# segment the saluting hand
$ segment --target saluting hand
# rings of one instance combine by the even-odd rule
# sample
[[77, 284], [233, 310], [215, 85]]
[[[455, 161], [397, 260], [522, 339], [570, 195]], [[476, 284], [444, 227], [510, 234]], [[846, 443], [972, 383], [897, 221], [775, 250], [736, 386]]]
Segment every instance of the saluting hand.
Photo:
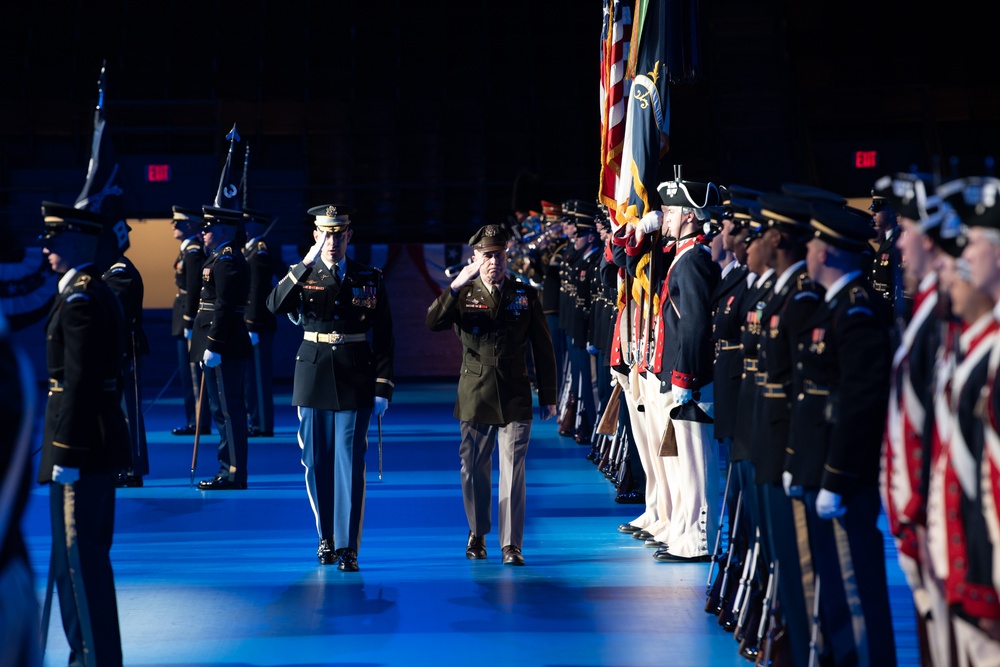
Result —
[[324, 231], [319, 234], [316, 241], [303, 258], [302, 263], [306, 266], [310, 267], [314, 265], [322, 250], [328, 237], [328, 232]]
[[452, 292], [456, 292], [462, 287], [474, 279], [479, 274], [482, 263], [482, 258], [478, 256], [474, 255], [471, 261], [463, 268], [452, 282], [450, 286]]

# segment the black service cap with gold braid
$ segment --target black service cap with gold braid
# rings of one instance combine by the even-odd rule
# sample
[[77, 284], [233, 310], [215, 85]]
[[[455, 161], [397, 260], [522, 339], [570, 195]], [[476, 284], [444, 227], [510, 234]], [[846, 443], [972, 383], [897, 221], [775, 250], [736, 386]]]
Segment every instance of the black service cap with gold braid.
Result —
[[188, 223], [196, 227], [199, 226], [203, 219], [203, 211], [200, 209], [189, 208], [176, 205], [172, 207], [172, 223], [183, 221]]
[[813, 228], [815, 237], [838, 248], [852, 252], [862, 252], [872, 249], [868, 241], [875, 238], [876, 233], [870, 222], [870, 217], [866, 212], [821, 201], [812, 203], [810, 224]]
[[470, 238], [469, 243], [475, 250], [486, 251], [501, 248], [505, 248], [510, 236], [507, 231], [503, 226], [495, 224], [489, 224], [482, 227]]
[[758, 200], [760, 205], [761, 223], [768, 228], [774, 228], [798, 236], [812, 235], [812, 230], [810, 225], [811, 213], [811, 204], [806, 200], [791, 196], [781, 195], [774, 193], [763, 193]]
[[43, 217], [44, 231], [39, 240], [46, 240], [65, 232], [74, 232], [92, 235], [100, 236], [105, 226], [111, 222], [107, 216], [95, 211], [84, 209], [80, 209], [52, 202], [42, 201], [41, 210]]
[[327, 232], [337, 233], [347, 229], [350, 225], [350, 215], [356, 211], [353, 207], [342, 205], [321, 205], [308, 209], [307, 214], [315, 217], [315, 225], [317, 230]]

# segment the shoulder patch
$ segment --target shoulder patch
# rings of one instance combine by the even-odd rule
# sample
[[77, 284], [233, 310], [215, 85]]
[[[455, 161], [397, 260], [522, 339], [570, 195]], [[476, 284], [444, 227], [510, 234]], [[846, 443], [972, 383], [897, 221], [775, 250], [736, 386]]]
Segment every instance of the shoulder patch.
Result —
[[866, 306], [861, 305], [857, 305], [851, 307], [847, 309], [845, 314], [848, 316], [862, 315], [868, 317], [875, 315], [872, 310]]
[[91, 299], [90, 295], [86, 292], [73, 292], [65, 299], [66, 303], [70, 303], [80, 301], [88, 301]]
[[818, 300], [819, 296], [815, 292], [811, 291], [803, 291], [796, 293], [793, 297], [793, 301], [798, 301], [803, 299], [810, 300]]
[[185, 253], [190, 254], [200, 254], [202, 251], [202, 247], [194, 245], [190, 245], [185, 249]]

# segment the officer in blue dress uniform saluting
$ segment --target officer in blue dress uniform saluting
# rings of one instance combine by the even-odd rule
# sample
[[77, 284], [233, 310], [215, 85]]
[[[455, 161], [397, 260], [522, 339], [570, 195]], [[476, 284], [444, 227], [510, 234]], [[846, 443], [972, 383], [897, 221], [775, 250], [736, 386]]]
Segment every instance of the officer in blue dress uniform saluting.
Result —
[[317, 554], [320, 564], [338, 564], [339, 571], [359, 571], [357, 556], [361, 538], [366, 487], [364, 458], [368, 445], [368, 426], [374, 412], [380, 419], [386, 410], [393, 393], [394, 338], [387, 294], [381, 271], [346, 257], [352, 233], [349, 207], [326, 205], [309, 209], [309, 215], [315, 216], [314, 244], [299, 263], [291, 267], [267, 298], [267, 306], [274, 314], [284, 314], [304, 328], [303, 339], [296, 356], [292, 404], [298, 407], [300, 422], [298, 437], [306, 474], [306, 488], [316, 520], [319, 543]]

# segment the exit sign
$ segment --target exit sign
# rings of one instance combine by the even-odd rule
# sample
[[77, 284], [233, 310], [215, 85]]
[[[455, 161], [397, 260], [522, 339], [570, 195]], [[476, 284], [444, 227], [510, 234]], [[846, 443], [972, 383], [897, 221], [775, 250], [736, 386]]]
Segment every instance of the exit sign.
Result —
[[854, 155], [854, 167], [860, 169], [868, 169], [877, 167], [877, 151], [872, 150], [868, 151], [856, 151]]
[[147, 182], [169, 182], [171, 179], [171, 169], [169, 164], [148, 164], [146, 167], [146, 178]]

